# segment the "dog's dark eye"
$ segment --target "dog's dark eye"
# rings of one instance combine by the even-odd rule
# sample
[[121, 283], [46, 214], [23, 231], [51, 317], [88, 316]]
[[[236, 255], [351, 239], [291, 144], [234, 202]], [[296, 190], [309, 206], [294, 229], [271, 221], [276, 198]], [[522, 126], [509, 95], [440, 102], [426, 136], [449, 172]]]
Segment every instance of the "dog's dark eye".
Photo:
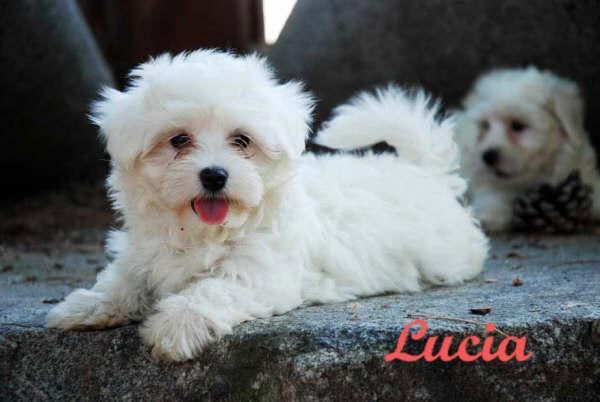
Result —
[[479, 126], [481, 131], [487, 131], [489, 128], [489, 122], [487, 120], [483, 120], [479, 122]]
[[517, 120], [513, 120], [510, 124], [511, 130], [516, 131], [514, 132], [519, 132], [523, 131], [526, 127], [527, 126], [523, 123]]
[[244, 134], [240, 133], [233, 135], [230, 140], [231, 145], [240, 149], [246, 149], [252, 142], [251, 138]]
[[191, 140], [190, 136], [184, 133], [175, 136], [170, 139], [170, 143], [174, 148], [179, 149], [183, 147], [191, 142]]

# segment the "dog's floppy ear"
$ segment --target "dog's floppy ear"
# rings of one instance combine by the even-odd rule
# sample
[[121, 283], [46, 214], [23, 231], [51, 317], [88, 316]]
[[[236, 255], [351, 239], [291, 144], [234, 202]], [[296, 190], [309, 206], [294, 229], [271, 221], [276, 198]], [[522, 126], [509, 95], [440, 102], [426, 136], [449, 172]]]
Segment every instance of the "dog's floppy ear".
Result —
[[548, 75], [547, 79], [550, 90], [550, 96], [549, 107], [557, 119], [568, 138], [577, 142], [585, 137], [584, 120], [584, 109], [582, 97], [578, 85], [571, 81], [559, 78], [553, 75]]
[[140, 151], [140, 145], [135, 143], [134, 128], [127, 125], [130, 120], [124, 117], [132, 114], [132, 106], [128, 100], [128, 94], [112, 88], [106, 87], [100, 93], [101, 98], [92, 104], [90, 116], [91, 121], [99, 127], [101, 139], [105, 142], [107, 151], [110, 155], [113, 161], [123, 167], [128, 168], [132, 166]]
[[280, 126], [278, 130], [279, 134], [279, 146], [289, 159], [294, 159], [300, 156], [304, 150], [306, 140], [310, 131], [310, 125], [312, 120], [313, 100], [312, 96], [303, 89], [302, 83], [295, 81], [280, 84], [277, 88], [278, 96], [276, 108]]
[[281, 82], [277, 79], [273, 70], [266, 58], [256, 53], [239, 58], [245, 63], [246, 74], [256, 77], [257, 82], [264, 81], [265, 104], [260, 106], [271, 112], [267, 124], [272, 134], [263, 139], [263, 143], [272, 157], [277, 158], [283, 155], [291, 160], [300, 156], [305, 148], [305, 142], [308, 137], [312, 120], [312, 113], [314, 105], [314, 100], [311, 94], [304, 90], [303, 84], [298, 81]]

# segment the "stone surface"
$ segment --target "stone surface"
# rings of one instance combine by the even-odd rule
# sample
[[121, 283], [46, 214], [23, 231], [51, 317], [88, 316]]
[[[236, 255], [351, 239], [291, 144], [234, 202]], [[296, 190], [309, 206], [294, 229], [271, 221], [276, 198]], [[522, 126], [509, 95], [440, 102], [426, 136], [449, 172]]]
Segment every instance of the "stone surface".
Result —
[[[154, 363], [133, 325], [105, 331], [63, 333], [43, 328], [44, 316], [48, 310], [74, 287], [91, 285], [97, 270], [105, 261], [101, 251], [100, 231], [89, 229], [80, 229], [49, 249], [33, 242], [4, 243], [0, 258], [0, 400], [149, 400], [492, 400], [595, 400], [600, 392], [600, 238], [594, 235], [534, 238], [522, 237], [494, 239], [491, 256], [481, 277], [463, 286], [432, 289], [421, 293], [372, 297], [347, 303], [301, 308], [281, 316], [246, 323], [236, 328], [233, 334], [212, 345], [195, 361], [176, 364]], [[423, 316], [428, 320], [431, 334], [456, 336], [481, 335], [483, 323], [494, 322], [505, 333], [528, 337], [528, 349], [534, 353], [534, 359], [523, 363], [472, 363], [450, 362], [385, 363], [383, 356], [394, 350], [400, 330], [415, 316]], [[470, 314], [469, 309], [490, 306], [491, 313], [483, 317]], [[411, 342], [410, 351], [416, 353], [422, 345]], [[517, 275], [522, 282], [522, 286], [512, 286]], [[72, 237], [84, 239], [74, 243]]]
[[0, 8], [0, 115], [3, 119], [3, 129], [0, 135], [0, 183], [11, 191], [3, 191], [0, 200], [20, 197], [24, 195], [72, 184], [73, 182], [98, 180], [106, 171], [105, 157], [95, 129], [87, 118], [91, 101], [97, 97], [99, 87], [112, 84], [111, 74], [79, 10], [75, 0], [20, 0], [1, 2]]
[[600, 136], [594, 135], [600, 128], [600, 115], [593, 112], [600, 107], [600, 63], [600, 41], [600, 2], [593, 0], [501, 0], [383, 0], [375, 1], [353, 0], [304, 0], [298, 2], [277, 42], [268, 55], [283, 78], [302, 78], [319, 99], [318, 118], [327, 118], [333, 105], [344, 101], [356, 91], [393, 81], [403, 85], [419, 85], [442, 97], [447, 105], [455, 106], [479, 73], [494, 67], [534, 65], [553, 70], [580, 83], [587, 101], [587, 126], [599, 146]]

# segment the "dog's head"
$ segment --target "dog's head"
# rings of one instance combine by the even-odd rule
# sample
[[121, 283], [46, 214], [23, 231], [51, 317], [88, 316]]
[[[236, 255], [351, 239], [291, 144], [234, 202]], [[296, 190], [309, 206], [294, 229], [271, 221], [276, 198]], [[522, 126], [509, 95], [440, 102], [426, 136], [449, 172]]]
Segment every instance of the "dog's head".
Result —
[[222, 225], [226, 227], [240, 227], [271, 190], [282, 184], [292, 174], [293, 162], [304, 150], [312, 106], [311, 99], [297, 82], [277, 83], [265, 60], [257, 56], [237, 56], [213, 50], [201, 50], [175, 56], [163, 55], [139, 66], [131, 72], [132, 82], [125, 92], [105, 88], [102, 99], [94, 105], [92, 119], [100, 128], [113, 164], [113, 173], [109, 182], [116, 194], [116, 205], [126, 214], [143, 215], [148, 206], [177, 218], [182, 227], [192, 225]]
[[499, 70], [486, 74], [478, 80], [464, 102], [467, 117], [473, 125], [475, 139], [472, 160], [472, 169], [491, 180], [498, 180], [508, 183], [524, 183], [534, 181], [546, 172], [555, 161], [557, 156], [565, 146], [578, 144], [585, 136], [583, 125], [583, 104], [577, 85], [570, 81], [560, 78], [549, 72], [543, 72], [531, 67], [526, 69]]

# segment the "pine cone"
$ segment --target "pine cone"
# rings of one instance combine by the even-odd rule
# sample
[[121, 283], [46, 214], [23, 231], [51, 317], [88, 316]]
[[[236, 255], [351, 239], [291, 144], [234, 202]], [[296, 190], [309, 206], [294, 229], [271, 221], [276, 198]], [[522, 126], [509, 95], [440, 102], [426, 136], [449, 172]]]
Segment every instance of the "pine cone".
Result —
[[543, 184], [528, 190], [522, 195], [515, 199], [513, 205], [513, 226], [516, 230], [552, 233], [570, 233], [580, 230], [590, 222], [592, 205], [592, 187], [583, 183], [578, 172], [573, 172], [564, 181], [553, 187], [547, 184]]

